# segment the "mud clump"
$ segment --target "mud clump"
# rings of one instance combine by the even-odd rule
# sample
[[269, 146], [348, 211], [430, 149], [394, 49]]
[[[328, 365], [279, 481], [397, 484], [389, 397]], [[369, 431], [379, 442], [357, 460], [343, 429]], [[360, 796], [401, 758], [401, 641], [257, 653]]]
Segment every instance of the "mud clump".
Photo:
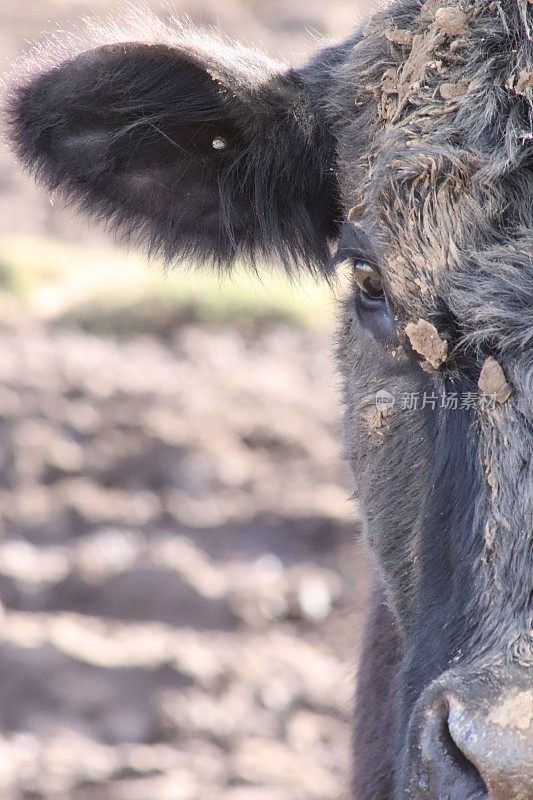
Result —
[[426, 2], [422, 5], [421, 9], [420, 14], [421, 19], [427, 21], [434, 20], [436, 12], [442, 7], [442, 0], [426, 0]]
[[485, 459], [484, 463], [486, 479], [488, 484], [492, 491], [493, 495], [497, 494], [498, 488], [498, 483], [491, 464], [490, 459]]
[[386, 427], [388, 418], [390, 417], [392, 412], [389, 410], [383, 410], [376, 409], [365, 413], [364, 416], [370, 430], [375, 434], [382, 434], [385, 427]]
[[385, 31], [384, 35], [386, 39], [392, 43], [397, 44], [403, 46], [411, 46], [413, 41], [413, 36], [412, 32], [406, 29], [392, 28]]
[[465, 13], [460, 9], [451, 6], [438, 9], [435, 14], [435, 23], [436, 27], [449, 37], [459, 36], [465, 32], [467, 25], [467, 18]]
[[465, 80], [460, 80], [456, 83], [446, 82], [441, 85], [439, 91], [441, 98], [447, 101], [452, 101], [464, 96], [468, 90], [469, 86], [469, 82]]
[[523, 69], [519, 74], [515, 85], [514, 86], [514, 90], [516, 94], [526, 96], [527, 90], [533, 89], [533, 71]]
[[448, 355], [448, 342], [442, 338], [434, 325], [423, 319], [419, 319], [417, 323], [410, 323], [405, 327], [405, 332], [410, 342], [412, 347], [419, 355], [423, 356], [425, 360], [422, 364], [423, 368], [429, 371], [433, 370], [437, 370], [446, 362]]
[[511, 397], [512, 390], [506, 379], [505, 375], [501, 366], [492, 356], [486, 359], [482, 369], [478, 384], [480, 390], [487, 395], [495, 398], [498, 403], [503, 404]]

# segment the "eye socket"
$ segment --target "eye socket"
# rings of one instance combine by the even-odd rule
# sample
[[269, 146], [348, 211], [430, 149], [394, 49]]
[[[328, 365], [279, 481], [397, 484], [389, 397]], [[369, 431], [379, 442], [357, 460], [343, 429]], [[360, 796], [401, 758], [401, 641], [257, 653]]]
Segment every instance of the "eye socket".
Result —
[[382, 280], [378, 272], [367, 263], [359, 260], [354, 263], [354, 279], [360, 291], [365, 298], [371, 301], [378, 302], [385, 299], [385, 295]]

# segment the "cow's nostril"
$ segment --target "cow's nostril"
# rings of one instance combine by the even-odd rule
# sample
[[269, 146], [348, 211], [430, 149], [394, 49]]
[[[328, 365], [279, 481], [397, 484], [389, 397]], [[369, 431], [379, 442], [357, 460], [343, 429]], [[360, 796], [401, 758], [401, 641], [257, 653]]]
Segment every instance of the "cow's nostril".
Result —
[[421, 759], [417, 776], [411, 787], [412, 797], [435, 800], [443, 798], [447, 800], [488, 800], [489, 794], [486, 786], [476, 766], [467, 756], [456, 742], [449, 728], [450, 707], [446, 697], [441, 696], [425, 710], [420, 733], [420, 747]]
[[469, 793], [465, 796], [466, 800], [488, 800], [489, 794], [486, 786], [477, 768], [467, 757], [457, 744], [452, 736], [449, 728], [448, 721], [444, 719], [442, 725], [442, 739], [443, 749], [449, 762], [459, 774], [461, 777], [454, 780], [462, 786], [461, 791]]
[[503, 694], [491, 705], [481, 702], [469, 704], [453, 696], [447, 698], [448, 712], [446, 726], [451, 745], [455, 746], [456, 763], [472, 776], [476, 773], [486, 796], [493, 800], [533, 800], [533, 695], [530, 691], [520, 692]]

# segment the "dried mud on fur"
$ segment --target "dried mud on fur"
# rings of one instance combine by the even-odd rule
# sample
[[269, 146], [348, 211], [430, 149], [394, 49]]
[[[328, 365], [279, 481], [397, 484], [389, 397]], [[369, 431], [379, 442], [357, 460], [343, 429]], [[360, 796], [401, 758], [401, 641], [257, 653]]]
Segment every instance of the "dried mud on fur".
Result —
[[455, 83], [448, 82], [441, 85], [439, 91], [440, 96], [447, 101], [454, 100], [465, 95], [469, 87], [469, 82], [463, 79]]
[[487, 482], [492, 492], [493, 496], [497, 494], [498, 489], [498, 485], [496, 477], [494, 473], [490, 459], [486, 458], [484, 461], [485, 474]]
[[370, 428], [375, 431], [379, 431], [384, 427], [386, 419], [391, 416], [391, 410], [380, 411], [382, 410], [374, 410], [364, 415]]
[[361, 419], [367, 427], [370, 441], [376, 446], [382, 445], [389, 430], [390, 417], [392, 416], [392, 410], [381, 410], [374, 407], [365, 409], [361, 411]]
[[466, 15], [461, 9], [449, 6], [437, 9], [435, 16], [435, 23], [436, 27], [449, 37], [459, 36], [465, 32], [467, 27], [467, 19]]
[[[411, 105], [417, 106], [421, 105], [420, 98], [415, 102], [414, 98], [421, 95], [428, 71], [436, 69], [443, 71], [442, 59], [437, 52], [442, 47], [454, 50], [456, 44], [460, 44], [468, 33], [468, 18], [465, 12], [458, 8], [450, 6], [443, 6], [435, 0], [429, 0], [422, 8], [420, 19], [421, 25], [417, 34], [409, 30], [393, 27], [387, 27], [382, 18], [376, 20], [372, 18], [365, 31], [365, 35], [377, 34], [383, 36], [390, 42], [411, 49], [400, 69], [390, 68], [385, 71], [378, 86], [369, 86], [380, 102], [380, 117], [390, 123], [397, 122], [404, 111]], [[469, 85], [464, 81], [444, 83], [440, 94], [441, 98], [448, 101], [456, 99], [466, 93]], [[425, 112], [430, 113], [428, 107]]]
[[495, 398], [498, 403], [503, 404], [509, 399], [512, 393], [512, 389], [507, 382], [505, 375], [501, 366], [492, 356], [486, 359], [482, 369], [478, 384], [481, 391], [485, 394]]
[[515, 85], [514, 86], [514, 90], [516, 94], [525, 96], [527, 91], [533, 89], [533, 71], [523, 69], [519, 74]]
[[384, 34], [386, 39], [391, 42], [403, 46], [410, 46], [413, 40], [413, 36], [412, 32], [406, 29], [391, 28], [391, 29], [386, 30]]
[[448, 355], [448, 342], [442, 338], [434, 325], [423, 319], [419, 319], [417, 323], [410, 323], [405, 327], [405, 332], [410, 342], [412, 347], [419, 355], [423, 356], [425, 360], [422, 364], [423, 368], [428, 368], [433, 370], [437, 370], [446, 362]]

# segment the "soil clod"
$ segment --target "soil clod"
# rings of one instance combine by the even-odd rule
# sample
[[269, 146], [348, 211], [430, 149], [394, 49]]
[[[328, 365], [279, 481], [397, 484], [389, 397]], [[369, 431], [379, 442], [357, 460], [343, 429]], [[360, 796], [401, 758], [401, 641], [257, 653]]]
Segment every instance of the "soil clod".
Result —
[[512, 390], [506, 379], [504, 372], [501, 366], [492, 356], [486, 359], [481, 372], [478, 384], [481, 391], [487, 395], [495, 398], [498, 403], [503, 404], [511, 397]]
[[434, 370], [437, 370], [446, 362], [448, 354], [448, 342], [442, 338], [434, 325], [423, 319], [419, 319], [417, 323], [410, 323], [405, 327], [405, 332], [410, 341], [411, 345], [416, 352], [425, 358], [424, 367], [430, 367]]

